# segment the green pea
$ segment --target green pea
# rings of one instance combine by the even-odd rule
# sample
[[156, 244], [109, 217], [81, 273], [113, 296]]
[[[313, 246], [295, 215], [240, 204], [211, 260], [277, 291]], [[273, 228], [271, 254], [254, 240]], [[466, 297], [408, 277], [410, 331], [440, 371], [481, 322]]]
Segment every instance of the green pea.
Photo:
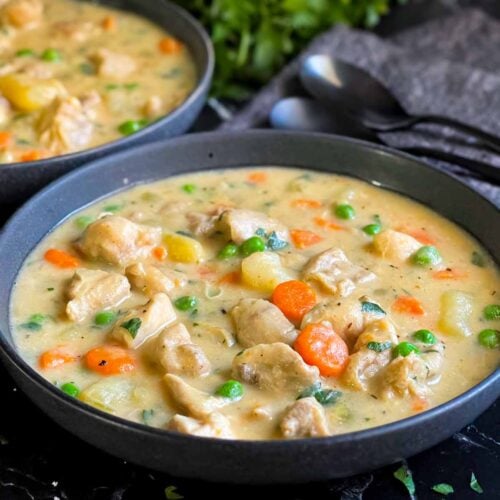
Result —
[[490, 349], [494, 349], [500, 347], [500, 331], [492, 329], [485, 329], [480, 332], [478, 336], [478, 341], [482, 346]]
[[117, 313], [112, 311], [104, 311], [97, 313], [94, 319], [95, 324], [99, 326], [104, 326], [108, 325], [112, 323], [116, 320], [117, 316]]
[[483, 311], [484, 318], [488, 320], [496, 320], [500, 319], [500, 305], [496, 304], [492, 304], [487, 306], [486, 306]]
[[59, 62], [62, 58], [61, 52], [56, 49], [50, 48], [48, 49], [47, 49], [42, 52], [41, 59], [48, 62]]
[[361, 229], [368, 235], [373, 236], [380, 233], [381, 229], [382, 229], [381, 224], [376, 223], [372, 223], [365, 226]]
[[437, 339], [433, 333], [429, 330], [425, 329], [422, 329], [417, 331], [413, 333], [413, 338], [418, 341], [425, 344], [432, 344], [430, 345], [436, 344], [437, 340]]
[[198, 299], [194, 296], [184, 296], [175, 300], [174, 304], [176, 308], [182, 311], [188, 311], [193, 310], [197, 307], [198, 303]]
[[85, 215], [81, 216], [80, 216], [75, 219], [75, 223], [79, 229], [85, 229], [94, 221], [94, 217]]
[[195, 192], [196, 190], [196, 185], [194, 184], [186, 184], [182, 186], [182, 190], [189, 194], [191, 194]]
[[405, 357], [413, 353], [419, 354], [421, 352], [420, 351], [417, 346], [409, 342], [405, 341], [403, 341], [396, 346], [394, 347], [393, 352], [394, 357], [400, 356]]
[[28, 48], [24, 48], [17, 51], [16, 54], [17, 57], [27, 57], [35, 55], [33, 50]]
[[353, 207], [351, 205], [347, 204], [340, 204], [335, 206], [334, 213], [337, 217], [341, 219], [350, 220], [355, 218], [355, 211]]
[[435, 266], [441, 262], [442, 258], [439, 252], [436, 247], [432, 246], [423, 246], [413, 254], [412, 259], [413, 263], [422, 266]]
[[145, 118], [140, 120], [129, 120], [119, 125], [118, 130], [121, 134], [126, 135], [130, 135], [139, 131], [149, 123]]
[[219, 259], [224, 260], [232, 258], [238, 255], [239, 248], [238, 247], [235, 243], [231, 242], [230, 242], [222, 248], [219, 252], [217, 256]]
[[242, 256], [246, 257], [256, 252], [262, 252], [266, 250], [266, 245], [264, 241], [261, 237], [257, 236], [253, 236], [246, 240], [241, 244], [239, 249]]
[[229, 380], [223, 384], [216, 390], [215, 394], [233, 400], [238, 400], [242, 398], [243, 394], [243, 387], [241, 383], [235, 380]]
[[62, 391], [70, 396], [75, 398], [79, 395], [80, 391], [80, 390], [77, 385], [72, 382], [69, 382], [62, 385], [61, 388]]

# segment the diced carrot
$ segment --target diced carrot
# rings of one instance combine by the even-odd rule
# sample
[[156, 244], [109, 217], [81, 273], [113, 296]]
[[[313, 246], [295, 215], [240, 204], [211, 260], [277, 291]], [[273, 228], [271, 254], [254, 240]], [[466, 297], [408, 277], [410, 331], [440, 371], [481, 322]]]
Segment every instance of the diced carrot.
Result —
[[281, 283], [274, 289], [271, 300], [283, 313], [289, 320], [297, 323], [301, 321], [306, 313], [310, 311], [316, 304], [316, 295], [313, 289], [305, 282], [296, 280], [293, 280]]
[[320, 201], [312, 199], [296, 199], [291, 202], [291, 206], [296, 208], [307, 209], [319, 208], [323, 205]]
[[197, 270], [198, 270], [198, 274], [203, 278], [209, 278], [209, 277], [214, 275], [215, 274], [215, 270], [211, 267], [207, 265], [200, 265]]
[[411, 236], [424, 245], [436, 245], [436, 240], [431, 236], [429, 234], [425, 229], [409, 229], [404, 227], [397, 230]]
[[62, 250], [56, 249], [51, 248], [44, 253], [44, 259], [48, 262], [60, 268], [64, 269], [71, 268], [75, 268], [80, 266], [80, 260], [76, 257]]
[[5, 149], [11, 145], [13, 136], [11, 132], [5, 131], [0, 131], [0, 149]]
[[404, 314], [415, 315], [415, 316], [422, 315], [426, 312], [420, 302], [415, 297], [409, 296], [401, 296], [397, 298], [392, 307], [394, 311]]
[[267, 173], [263, 172], [254, 172], [250, 174], [249, 174], [247, 178], [248, 181], [252, 183], [259, 184], [263, 183], [267, 181]]
[[429, 403], [425, 398], [419, 397], [415, 397], [412, 401], [412, 410], [416, 412], [420, 412], [425, 410], [429, 407]]
[[322, 237], [312, 231], [295, 229], [297, 230], [291, 230], [290, 233], [291, 238], [296, 248], [303, 249], [318, 243], [324, 239]]
[[241, 273], [238, 271], [234, 271], [226, 274], [219, 279], [218, 283], [221, 284], [239, 284], [241, 279]]
[[337, 377], [341, 375], [347, 364], [349, 357], [349, 353], [347, 345], [341, 337], [335, 333], [330, 324], [325, 322], [309, 324], [301, 331], [294, 344], [295, 350], [299, 353], [306, 363], [317, 366], [322, 376], [331, 377]]
[[320, 227], [332, 230], [342, 230], [346, 229], [342, 226], [324, 218], [320, 217], [316, 217], [313, 219], [316, 225]]
[[467, 277], [467, 273], [449, 268], [443, 270], [435, 271], [432, 275], [433, 279], [444, 280], [455, 280], [462, 279], [466, 277]]
[[117, 26], [117, 21], [115, 16], [106, 16], [102, 21], [102, 26], [105, 31], [112, 32], [116, 30]]
[[162, 261], [166, 259], [168, 253], [166, 248], [162, 246], [158, 246], [153, 248], [152, 253], [153, 257], [160, 261]]
[[52, 369], [67, 363], [76, 361], [77, 357], [73, 355], [63, 351], [59, 348], [55, 348], [42, 353], [39, 359], [39, 364], [42, 369]]
[[182, 50], [184, 46], [182, 42], [172, 37], [165, 37], [160, 40], [159, 45], [159, 50], [163, 53], [168, 55], [172, 55], [179, 54]]
[[44, 158], [46, 153], [40, 150], [31, 150], [24, 153], [20, 156], [20, 161], [25, 162], [36, 161]]
[[88, 351], [85, 356], [86, 365], [89, 369], [94, 371], [103, 375], [110, 375], [131, 372], [136, 368], [136, 359], [130, 351], [121, 347], [113, 345], [102, 345]]

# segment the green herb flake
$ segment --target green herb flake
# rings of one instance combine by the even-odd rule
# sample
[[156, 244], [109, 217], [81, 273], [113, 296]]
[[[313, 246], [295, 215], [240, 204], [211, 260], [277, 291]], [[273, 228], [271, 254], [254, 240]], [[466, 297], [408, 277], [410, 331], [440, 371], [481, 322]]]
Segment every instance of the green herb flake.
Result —
[[76, 218], [75, 221], [76, 226], [80, 229], [85, 229], [95, 220], [93, 216], [83, 215]]
[[105, 90], [110, 91], [118, 89], [120, 86], [117, 84], [108, 84], [105, 86]]
[[154, 409], [144, 409], [143, 411], [142, 409], [141, 416], [142, 422], [146, 425], [150, 425], [151, 421], [153, 418], [155, 412]]
[[25, 48], [17, 51], [15, 55], [17, 56], [15, 57], [27, 57], [34, 56], [35, 54], [35, 52], [31, 49]]
[[188, 194], [191, 194], [195, 192], [196, 190], [196, 185], [194, 184], [185, 184], [182, 186], [182, 190]]
[[321, 405], [326, 406], [333, 405], [342, 396], [342, 392], [337, 390], [327, 389], [322, 388], [321, 382], [317, 382], [302, 391], [299, 395], [297, 399], [301, 399], [309, 397], [314, 397]]
[[127, 83], [123, 85], [124, 88], [129, 91], [137, 89], [139, 86], [139, 84], [134, 82], [135, 83]]
[[102, 209], [106, 212], [108, 212], [115, 213], [119, 211], [123, 208], [123, 204], [111, 204], [106, 206]]
[[41, 330], [43, 325], [47, 319], [47, 316], [39, 313], [30, 316], [28, 322], [21, 324], [20, 327], [27, 330], [33, 331], [37, 331]]
[[388, 341], [389, 342], [370, 342], [367, 344], [367, 348], [376, 352], [382, 352], [384, 351], [392, 348], [392, 342]]
[[121, 324], [121, 327], [127, 330], [133, 339], [135, 339], [143, 321], [139, 318], [135, 317]]
[[393, 473], [393, 476], [401, 482], [406, 488], [410, 495], [414, 495], [416, 490], [411, 471], [406, 465], [403, 465]]
[[373, 302], [363, 301], [362, 300], [361, 307], [362, 312], [367, 313], [385, 316], [386, 312], [377, 304]]
[[471, 257], [471, 263], [476, 266], [482, 268], [486, 267], [486, 260], [484, 256], [480, 253], [476, 251], [473, 251]]
[[435, 492], [440, 494], [446, 496], [452, 493], [454, 493], [454, 489], [452, 485], [445, 483], [441, 483], [434, 485], [431, 489]]
[[172, 485], [165, 487], [165, 496], [167, 500], [180, 500], [184, 498], [184, 496], [180, 494], [176, 491], [177, 487]]
[[50, 291], [54, 291], [55, 288], [53, 287], [49, 287], [48, 286], [47, 291], [52, 292]]
[[265, 229], [263, 228], [259, 228], [255, 231], [255, 235], [262, 237], [265, 237], [266, 235]]
[[94, 66], [92, 64], [84, 62], [86, 63], [80, 63], [79, 69], [82, 74], [89, 75], [94, 75], [96, 74], [96, 70]]
[[266, 245], [269, 250], [276, 251], [280, 250], [288, 246], [288, 242], [284, 240], [280, 239], [275, 231], [274, 231], [269, 234], [269, 235], [267, 239], [267, 243]]
[[474, 491], [479, 494], [481, 494], [483, 493], [483, 489], [479, 483], [474, 473], [471, 474], [470, 483], [470, 488]]

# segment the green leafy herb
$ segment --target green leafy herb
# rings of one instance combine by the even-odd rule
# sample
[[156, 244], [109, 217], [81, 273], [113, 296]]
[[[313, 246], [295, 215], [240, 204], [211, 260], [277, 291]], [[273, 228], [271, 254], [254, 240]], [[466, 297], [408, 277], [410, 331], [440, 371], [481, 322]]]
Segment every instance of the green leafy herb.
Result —
[[406, 465], [403, 465], [393, 473], [394, 477], [400, 481], [401, 481], [408, 491], [412, 496], [414, 495], [416, 490], [411, 471], [409, 469]]
[[135, 83], [127, 83], [123, 85], [124, 88], [129, 91], [137, 89], [139, 86], [139, 84], [134, 82]]
[[483, 489], [479, 483], [474, 473], [471, 474], [470, 483], [470, 488], [474, 491], [480, 494], [484, 493], [483, 492]]
[[87, 75], [94, 75], [96, 74], [96, 70], [94, 66], [94, 65], [84, 62], [86, 63], [81, 63], [79, 67], [81, 73]]
[[273, 251], [281, 250], [287, 246], [288, 246], [288, 242], [279, 238], [275, 231], [274, 231], [269, 234], [269, 235], [267, 239], [267, 248]]
[[389, 342], [368, 342], [367, 347], [367, 348], [376, 352], [382, 352], [391, 348], [392, 346], [392, 342], [388, 341]]
[[145, 425], [149, 425], [154, 415], [154, 409], [143, 409], [141, 415], [142, 420]]
[[441, 483], [434, 485], [432, 488], [432, 490], [440, 494], [445, 496], [454, 493], [454, 489], [452, 485], [445, 483]]
[[27, 322], [20, 325], [21, 328], [32, 331], [38, 331], [40, 330], [47, 319], [47, 316], [39, 313], [31, 315], [28, 321], [29, 322]]
[[176, 491], [177, 490], [176, 486], [171, 485], [165, 488], [165, 496], [167, 500], [181, 500], [185, 497]]
[[114, 84], [107, 84], [105, 87], [106, 90], [109, 91], [115, 90], [121, 87], [117, 84], [112, 83]]
[[15, 57], [28, 57], [36, 55], [32, 49], [25, 48], [17, 51], [15, 55], [17, 56]]
[[372, 302], [364, 301], [363, 301], [361, 305], [361, 311], [365, 313], [369, 313], [381, 315], [386, 315], [386, 312], [377, 304]]
[[121, 204], [111, 204], [106, 206], [102, 209], [106, 212], [116, 213], [116, 212], [120, 211], [123, 207], [123, 205]]
[[321, 383], [322, 382], [316, 382], [301, 392], [297, 399], [302, 399], [308, 397], [314, 397], [321, 405], [326, 406], [334, 404], [342, 395], [340, 391], [329, 389], [323, 389]]
[[482, 268], [486, 266], [486, 260], [484, 256], [480, 253], [476, 251], [473, 251], [471, 257], [471, 263], [476, 266]]
[[80, 216], [75, 219], [75, 223], [77, 227], [83, 230], [84, 229], [94, 221], [94, 217], [86, 215], [81, 215], [83, 216]]
[[265, 237], [266, 235], [265, 229], [263, 228], [258, 228], [255, 232], [256, 235], [261, 237]]
[[143, 321], [139, 318], [135, 317], [121, 324], [120, 326], [128, 331], [132, 338], [135, 339], [136, 336], [141, 326], [142, 322]]

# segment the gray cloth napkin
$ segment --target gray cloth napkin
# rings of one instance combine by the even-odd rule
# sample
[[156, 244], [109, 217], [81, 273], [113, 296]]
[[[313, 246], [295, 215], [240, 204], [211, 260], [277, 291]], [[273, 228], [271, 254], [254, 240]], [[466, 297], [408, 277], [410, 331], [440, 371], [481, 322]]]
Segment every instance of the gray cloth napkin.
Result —
[[[306, 50], [287, 66], [255, 96], [248, 106], [221, 126], [225, 130], [239, 130], [263, 126], [274, 103], [297, 91], [297, 73], [303, 58], [314, 53], [331, 54], [362, 67], [377, 77], [391, 89], [408, 112], [418, 114], [432, 113], [454, 118], [500, 136], [500, 22], [475, 9], [463, 9], [456, 14], [429, 22], [385, 40], [371, 33], [339, 26], [317, 37]], [[434, 125], [419, 125], [408, 131], [380, 135], [390, 146], [423, 146], [436, 148], [494, 164], [500, 168], [500, 157], [475, 145], [473, 140], [445, 127]], [[500, 206], [500, 188], [470, 175], [468, 171], [457, 166], [426, 159], [435, 166], [453, 173]]]

